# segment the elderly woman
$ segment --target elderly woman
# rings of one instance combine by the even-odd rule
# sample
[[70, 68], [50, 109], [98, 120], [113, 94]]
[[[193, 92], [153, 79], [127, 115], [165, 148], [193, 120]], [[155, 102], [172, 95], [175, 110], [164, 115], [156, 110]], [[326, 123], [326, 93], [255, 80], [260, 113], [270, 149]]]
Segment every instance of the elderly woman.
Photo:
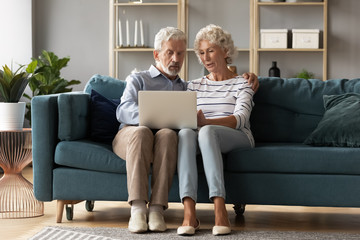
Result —
[[202, 156], [205, 173], [209, 189], [209, 198], [214, 203], [215, 225], [212, 230], [213, 235], [230, 234], [231, 228], [225, 204], [225, 192], [222, 153], [226, 153], [236, 148], [254, 148], [254, 140], [250, 128], [249, 118], [254, 104], [252, 99], [254, 94], [252, 87], [244, 78], [229, 70], [227, 66], [237, 54], [231, 35], [218, 26], [208, 25], [197, 33], [194, 45], [195, 51], [199, 60], [210, 73], [202, 78], [191, 81], [188, 85], [188, 91], [197, 91], [198, 124], [199, 130], [185, 129], [179, 131], [178, 169], [180, 196], [184, 205], [184, 218], [183, 223], [176, 232], [180, 235], [193, 235], [200, 226], [200, 222], [196, 217], [195, 205], [197, 200], [197, 173], [196, 156], [198, 147]]

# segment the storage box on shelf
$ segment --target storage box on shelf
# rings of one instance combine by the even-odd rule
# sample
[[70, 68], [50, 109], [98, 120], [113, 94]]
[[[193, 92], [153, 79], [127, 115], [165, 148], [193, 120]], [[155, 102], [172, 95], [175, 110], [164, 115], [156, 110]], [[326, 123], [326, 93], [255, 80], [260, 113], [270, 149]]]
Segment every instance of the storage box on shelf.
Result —
[[288, 46], [288, 30], [286, 29], [262, 29], [260, 30], [261, 36], [261, 48], [287, 48]]
[[318, 29], [293, 29], [292, 32], [292, 48], [296, 49], [303, 48], [311, 48], [315, 49], [319, 48], [319, 36], [320, 30]]

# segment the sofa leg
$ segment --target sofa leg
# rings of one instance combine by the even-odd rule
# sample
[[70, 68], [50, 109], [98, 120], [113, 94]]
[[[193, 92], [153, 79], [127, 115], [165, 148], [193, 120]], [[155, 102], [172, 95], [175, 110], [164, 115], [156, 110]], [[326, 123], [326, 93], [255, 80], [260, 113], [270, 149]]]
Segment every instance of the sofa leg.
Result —
[[[72, 220], [73, 206], [73, 205], [83, 201], [84, 200], [57, 200], [57, 208], [56, 221], [57, 223], [61, 223], [62, 221], [63, 211], [66, 204], [67, 209], [68, 208], [67, 204], [71, 204], [71, 208], [70, 206], [69, 209], [71, 212], [67, 213], [69, 212], [66, 213], [68, 218], [68, 220]], [[71, 219], [69, 219], [69, 217], [71, 214]]]
[[63, 200], [57, 200], [57, 208], [56, 221], [57, 223], [61, 223], [62, 221], [63, 212], [65, 204], [65, 201]]
[[246, 204], [234, 204], [233, 210], [234, 209], [236, 214], [240, 216], [241, 214], [242, 216], [245, 211]]

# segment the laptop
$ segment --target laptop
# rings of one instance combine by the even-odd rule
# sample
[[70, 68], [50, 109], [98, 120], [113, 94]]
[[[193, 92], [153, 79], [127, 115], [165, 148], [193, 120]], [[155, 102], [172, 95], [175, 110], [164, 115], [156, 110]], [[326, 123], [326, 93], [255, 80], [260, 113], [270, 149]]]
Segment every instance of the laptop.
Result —
[[184, 91], [139, 91], [138, 106], [139, 104], [139, 125], [148, 127], [154, 129], [168, 128], [175, 129], [189, 128], [193, 129], [197, 128], [197, 102], [196, 92]]

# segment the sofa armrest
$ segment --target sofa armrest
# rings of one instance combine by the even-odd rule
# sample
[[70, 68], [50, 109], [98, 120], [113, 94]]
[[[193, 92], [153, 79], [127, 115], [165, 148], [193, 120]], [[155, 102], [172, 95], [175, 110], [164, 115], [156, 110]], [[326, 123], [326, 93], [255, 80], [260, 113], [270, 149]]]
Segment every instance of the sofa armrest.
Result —
[[65, 93], [58, 94], [39, 96], [34, 97], [31, 102], [32, 118], [33, 163], [34, 181], [34, 193], [37, 199], [43, 201], [53, 201], [53, 191], [52, 187], [53, 183], [53, 170], [55, 167], [54, 159], [56, 146], [59, 141], [67, 141], [80, 139], [88, 137], [89, 106], [90, 96], [84, 93]]
[[32, 98], [31, 105], [32, 127], [32, 145], [33, 167], [33, 173], [34, 193], [37, 199], [41, 201], [52, 201], [52, 183], [54, 163], [54, 156], [56, 144], [58, 143], [58, 103], [57, 105], [58, 95], [46, 95], [44, 96], [36, 96]]

